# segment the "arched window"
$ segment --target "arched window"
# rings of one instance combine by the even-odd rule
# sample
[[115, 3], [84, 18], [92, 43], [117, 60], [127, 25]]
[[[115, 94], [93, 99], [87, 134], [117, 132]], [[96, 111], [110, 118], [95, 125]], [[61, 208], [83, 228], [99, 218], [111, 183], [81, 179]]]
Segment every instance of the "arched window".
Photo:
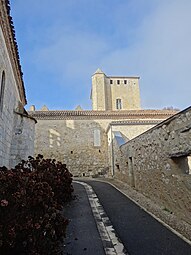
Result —
[[122, 109], [122, 100], [118, 98], [117, 100], [116, 98], [116, 109]]
[[3, 70], [1, 79], [0, 94], [0, 112], [2, 112], [3, 108], [3, 102], [4, 96], [5, 82], [5, 73]]

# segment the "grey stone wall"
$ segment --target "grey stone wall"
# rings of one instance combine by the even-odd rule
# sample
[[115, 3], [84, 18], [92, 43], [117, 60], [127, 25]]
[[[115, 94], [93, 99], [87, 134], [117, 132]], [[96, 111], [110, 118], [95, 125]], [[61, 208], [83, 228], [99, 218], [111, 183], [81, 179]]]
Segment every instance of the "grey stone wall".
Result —
[[[0, 165], [10, 166], [9, 165], [9, 160], [10, 152], [12, 137], [14, 122], [14, 115], [13, 111], [17, 106], [19, 100], [19, 96], [17, 87], [10, 61], [6, 46], [1, 28], [0, 29], [0, 46], [1, 44], [0, 51], [0, 80], [1, 78], [2, 80], [2, 76], [3, 70], [5, 73], [5, 86], [3, 99], [1, 96], [1, 100], [3, 100], [3, 104], [2, 112], [0, 114]], [[0, 85], [1, 83], [1, 79], [0, 81]]]
[[[119, 163], [124, 159], [121, 157], [122, 153], [120, 149], [121, 144], [116, 140], [116, 132], [119, 132], [121, 136], [121, 140], [122, 138], [124, 143], [130, 140], [144, 132], [154, 126], [161, 121], [159, 119], [157, 123], [157, 121], [149, 120], [145, 123], [144, 124], [137, 120], [135, 124], [131, 123], [134, 121], [127, 121], [123, 123], [123, 121], [118, 123], [116, 122], [110, 124], [110, 126], [107, 131], [108, 141], [109, 169], [110, 174], [111, 172], [111, 176], [114, 176], [119, 170]], [[121, 170], [124, 174], [124, 178], [127, 178], [123, 168]]]
[[10, 154], [10, 167], [13, 167], [24, 159], [25, 161], [28, 157], [29, 156], [33, 156], [34, 154], [34, 147], [35, 127], [35, 122], [32, 118], [25, 116], [21, 114], [15, 113], [14, 120], [14, 126], [13, 130], [11, 147]]
[[[102, 121], [98, 122], [90, 120], [39, 120], [36, 126], [35, 139], [35, 153], [38, 154], [38, 153], [42, 154], [47, 158], [54, 158], [67, 164], [67, 166], [71, 172], [75, 175], [93, 175], [105, 172], [108, 164], [107, 145], [107, 137], [105, 131], [107, 125], [107, 121]], [[99, 131], [100, 133], [100, 140], [99, 137]]]
[[[5, 83], [4, 94], [0, 96], [0, 100], [3, 101], [2, 109], [0, 113], [0, 166], [6, 166], [8, 167], [13, 166], [13, 156], [16, 160], [17, 155], [23, 156], [24, 152], [23, 153], [16, 151], [16, 140], [14, 142], [15, 136], [15, 125], [17, 125], [20, 120], [20, 116], [16, 116], [14, 111], [18, 106], [22, 105], [16, 81], [9, 56], [2, 31], [0, 26], [0, 87], [2, 82], [2, 73], [5, 72]], [[34, 131], [34, 125], [35, 121], [31, 119], [25, 118], [27, 119], [23, 119], [23, 126], [22, 130], [23, 134], [27, 133], [28, 135], [24, 137], [27, 138], [26, 144], [28, 140], [27, 136], [32, 138]], [[18, 149], [22, 147], [22, 150], [25, 150], [25, 154], [29, 154], [33, 153], [33, 147], [31, 141], [27, 147], [19, 145], [17, 148]], [[21, 139], [17, 141], [21, 144]], [[14, 148], [11, 147], [13, 143]]]
[[[88, 176], [100, 174], [104, 174], [111, 175], [111, 162], [110, 158], [111, 146], [109, 139], [109, 132], [107, 132], [108, 125], [112, 122], [112, 119], [99, 119], [95, 113], [95, 119], [91, 118], [87, 115], [86, 117], [78, 115], [70, 116], [70, 119], [49, 119], [53, 117], [52, 113], [56, 114], [56, 112], [44, 112], [47, 119], [38, 119], [39, 114], [37, 110], [33, 115], [39, 121], [36, 125], [35, 138], [35, 154], [41, 153], [47, 158], [54, 158], [67, 164], [67, 166], [74, 175], [83, 175]], [[139, 124], [123, 126], [116, 126], [112, 129], [121, 131], [130, 139], [138, 135], [152, 126], [154, 125], [147, 124]], [[116, 116], [116, 120], [119, 120], [119, 116]], [[57, 112], [55, 118], [59, 116]], [[40, 113], [43, 117], [43, 112]], [[67, 118], [67, 115], [62, 117]], [[70, 113], [74, 115], [74, 112]]]
[[119, 164], [120, 169], [115, 176], [124, 180], [124, 176], [127, 182], [136, 188], [140, 192], [159, 204], [164, 207], [164, 210], [172, 211], [191, 224], [191, 176], [190, 172], [191, 138], [191, 106], [183, 111], [177, 114], [147, 131], [139, 136], [129, 141], [120, 147]]

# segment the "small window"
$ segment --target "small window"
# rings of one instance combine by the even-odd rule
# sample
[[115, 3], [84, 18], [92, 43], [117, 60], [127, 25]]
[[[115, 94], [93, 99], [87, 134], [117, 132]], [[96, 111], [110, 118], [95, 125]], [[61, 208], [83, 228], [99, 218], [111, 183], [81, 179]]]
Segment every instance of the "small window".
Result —
[[127, 80], [124, 80], [124, 84], [127, 84]]
[[121, 84], [120, 83], [120, 80], [117, 80], [117, 85]]
[[113, 84], [113, 80], [110, 80], [110, 84]]
[[0, 95], [0, 112], [2, 112], [3, 108], [3, 102], [4, 96], [5, 82], [5, 72], [3, 71], [1, 79]]
[[101, 146], [101, 134], [100, 129], [96, 128], [94, 130], [94, 146]]
[[116, 109], [122, 109], [122, 103], [121, 99], [116, 99]]

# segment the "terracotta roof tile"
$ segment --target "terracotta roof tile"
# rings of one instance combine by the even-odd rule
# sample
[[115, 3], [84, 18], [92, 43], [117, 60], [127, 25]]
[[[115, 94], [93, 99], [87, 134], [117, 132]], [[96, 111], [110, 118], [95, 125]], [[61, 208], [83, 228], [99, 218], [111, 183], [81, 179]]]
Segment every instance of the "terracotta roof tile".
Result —
[[165, 110], [138, 110], [118, 111], [98, 111], [86, 110], [82, 111], [64, 110], [54, 110], [52, 111], [30, 111], [29, 114], [37, 119], [117, 119], [138, 119], [136, 118], [143, 119], [164, 119], [169, 117], [177, 113], [177, 111]]

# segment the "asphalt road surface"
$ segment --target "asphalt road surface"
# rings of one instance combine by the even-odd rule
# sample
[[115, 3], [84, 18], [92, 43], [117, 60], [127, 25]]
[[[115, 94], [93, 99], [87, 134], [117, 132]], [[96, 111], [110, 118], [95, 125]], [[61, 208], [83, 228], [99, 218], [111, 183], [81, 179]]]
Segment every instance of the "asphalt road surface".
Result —
[[64, 250], [64, 254], [69, 255], [106, 255], [103, 248], [102, 241], [97, 229], [96, 223], [93, 216], [92, 212], [87, 195], [85, 189], [82, 185], [74, 183], [74, 194], [77, 198], [71, 202], [66, 206], [64, 210], [64, 214], [70, 221], [68, 226], [67, 231], [65, 242], [63, 250]]
[[115, 230], [120, 238], [123, 244], [127, 250], [130, 255], [191, 255], [191, 246], [169, 230], [147, 213], [129, 199], [124, 195], [109, 184], [101, 182], [95, 181], [84, 181], [92, 186], [100, 201], [106, 213], [113, 225]]
[[[109, 218], [117, 235], [123, 244], [129, 255], [191, 255], [191, 246], [169, 230], [164, 226], [143, 210], [124, 195], [109, 184], [103, 182], [82, 180], [88, 184], [91, 185], [99, 200], [106, 214]], [[74, 186], [76, 198], [65, 208], [64, 213], [70, 220], [67, 232], [67, 237], [65, 241], [64, 254], [71, 255], [103, 255], [105, 254], [101, 238], [98, 231], [95, 219], [93, 215], [85, 188], [80, 184], [75, 183]]]

